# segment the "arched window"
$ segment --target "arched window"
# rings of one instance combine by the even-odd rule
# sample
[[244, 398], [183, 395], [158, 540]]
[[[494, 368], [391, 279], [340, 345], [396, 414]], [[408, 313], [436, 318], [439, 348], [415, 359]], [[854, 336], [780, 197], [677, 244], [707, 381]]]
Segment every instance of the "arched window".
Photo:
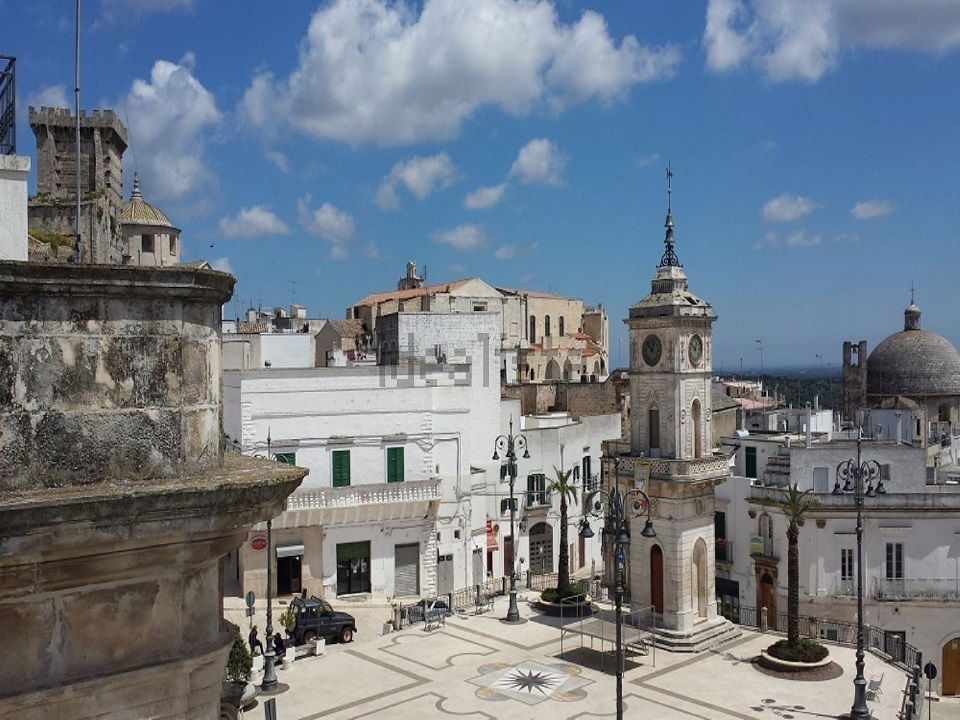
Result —
[[694, 445], [693, 452], [694, 457], [698, 458], [702, 457], [703, 451], [702, 447], [703, 443], [702, 434], [701, 407], [700, 403], [698, 399], [694, 399], [692, 404], [691, 411], [694, 432], [693, 435], [693, 441]]
[[558, 321], [559, 333], [560, 337], [564, 336], [565, 333], [564, 318], [561, 316]]
[[660, 422], [659, 409], [654, 406], [649, 408], [648, 419], [648, 429], [649, 449], [651, 452], [655, 450], [659, 452], [660, 444]]
[[545, 315], [544, 320], [544, 337], [551, 337], [551, 320], [549, 315]]
[[529, 342], [536, 342], [536, 317], [531, 315], [529, 319]]

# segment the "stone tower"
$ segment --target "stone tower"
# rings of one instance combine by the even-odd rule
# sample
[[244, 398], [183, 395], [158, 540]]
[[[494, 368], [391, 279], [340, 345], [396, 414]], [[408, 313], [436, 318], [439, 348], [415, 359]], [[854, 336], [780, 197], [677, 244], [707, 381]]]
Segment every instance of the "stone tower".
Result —
[[[123, 242], [118, 217], [122, 201], [122, 157], [127, 145], [127, 130], [114, 112], [94, 110], [90, 113], [80, 111], [80, 154], [81, 238], [84, 262], [117, 263], [122, 262]], [[68, 109], [46, 107], [36, 110], [31, 106], [28, 120], [37, 140], [37, 194], [29, 203], [29, 229], [40, 240], [59, 242], [74, 237], [77, 163], [75, 141], [75, 117]]]
[[717, 614], [715, 595], [714, 487], [730, 475], [726, 456], [713, 454], [711, 444], [711, 327], [717, 317], [710, 304], [689, 292], [688, 281], [674, 249], [673, 217], [668, 205], [666, 221], [665, 250], [652, 280], [651, 292], [631, 308], [627, 321], [630, 337], [631, 455], [621, 459], [619, 483], [641, 480], [651, 501], [657, 538], [642, 538], [638, 527], [631, 535], [631, 595], [634, 605], [653, 605], [659, 619], [659, 643], [676, 650], [695, 651], [709, 647], [737, 633], [735, 627]]
[[[849, 341], [843, 342], [842, 357], [842, 413], [844, 419], [854, 420], [858, 411], [866, 408], [867, 394], [867, 343], [864, 339], [857, 344]], [[856, 363], [852, 360], [856, 353]]]

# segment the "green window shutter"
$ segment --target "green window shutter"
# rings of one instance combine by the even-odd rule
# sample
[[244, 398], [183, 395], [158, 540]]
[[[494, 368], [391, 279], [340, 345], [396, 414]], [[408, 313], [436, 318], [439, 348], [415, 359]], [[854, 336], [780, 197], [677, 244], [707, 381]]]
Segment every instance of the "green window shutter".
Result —
[[278, 462], [290, 465], [296, 465], [296, 453], [278, 453], [274, 454], [274, 459]]
[[333, 473], [332, 483], [333, 487], [340, 487], [349, 486], [351, 478], [350, 473], [350, 450], [336, 450], [332, 452], [332, 475]]
[[537, 477], [538, 479], [539, 501], [541, 505], [547, 504], [547, 498], [545, 476], [546, 475], [540, 474]]
[[536, 500], [536, 475], [528, 475], [527, 482], [527, 507], [534, 507]]
[[387, 483], [404, 482], [404, 448], [399, 447], [387, 448]]

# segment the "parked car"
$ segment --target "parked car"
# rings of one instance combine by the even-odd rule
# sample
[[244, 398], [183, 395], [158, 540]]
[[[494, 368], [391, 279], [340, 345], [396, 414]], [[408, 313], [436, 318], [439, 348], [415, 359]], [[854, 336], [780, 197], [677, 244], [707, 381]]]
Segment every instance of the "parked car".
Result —
[[290, 607], [295, 617], [295, 624], [292, 630], [288, 631], [293, 642], [298, 645], [305, 644], [318, 637], [326, 639], [337, 639], [345, 643], [351, 642], [357, 630], [355, 618], [347, 613], [334, 610], [327, 601], [314, 597], [308, 599], [296, 598], [290, 603]]

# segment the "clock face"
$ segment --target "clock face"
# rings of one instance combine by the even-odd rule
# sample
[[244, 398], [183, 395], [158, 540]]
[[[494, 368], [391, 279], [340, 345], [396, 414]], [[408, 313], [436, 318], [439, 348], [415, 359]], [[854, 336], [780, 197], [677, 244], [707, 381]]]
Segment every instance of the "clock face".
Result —
[[699, 335], [695, 335], [689, 340], [688, 351], [688, 355], [691, 365], [695, 367], [699, 366], [702, 359], [703, 351], [703, 343], [702, 339]]
[[650, 334], [644, 339], [642, 347], [642, 355], [646, 364], [653, 366], [659, 362], [662, 351], [662, 347], [661, 342], [658, 336], [654, 334]]

